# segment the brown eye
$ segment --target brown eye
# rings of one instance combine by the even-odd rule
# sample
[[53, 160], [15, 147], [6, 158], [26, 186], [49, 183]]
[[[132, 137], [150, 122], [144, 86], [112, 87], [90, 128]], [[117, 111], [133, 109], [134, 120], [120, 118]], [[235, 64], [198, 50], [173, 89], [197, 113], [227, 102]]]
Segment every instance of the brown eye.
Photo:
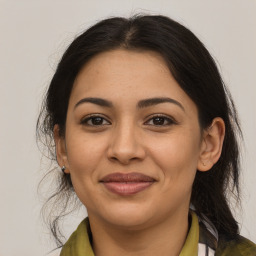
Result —
[[110, 123], [104, 118], [100, 116], [91, 116], [87, 118], [86, 118], [81, 121], [81, 124], [89, 126], [96, 126], [109, 125]]
[[91, 118], [91, 121], [92, 125], [102, 125], [103, 123], [103, 118], [99, 117], [95, 117]]
[[147, 121], [147, 124], [155, 126], [166, 126], [176, 124], [176, 122], [172, 119], [168, 117], [164, 116], [160, 116], [162, 115], [159, 116], [155, 116]]
[[157, 118], [153, 118], [153, 121], [154, 125], [164, 125], [165, 121], [166, 121], [165, 118], [161, 117], [155, 117]]

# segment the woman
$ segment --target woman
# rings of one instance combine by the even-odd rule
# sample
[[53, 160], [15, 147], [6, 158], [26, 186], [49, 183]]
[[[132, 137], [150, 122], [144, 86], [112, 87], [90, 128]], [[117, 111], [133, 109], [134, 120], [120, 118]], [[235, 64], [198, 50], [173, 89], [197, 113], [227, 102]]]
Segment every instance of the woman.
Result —
[[256, 255], [256, 245], [239, 235], [238, 225], [232, 214], [228, 202], [230, 192], [239, 194], [239, 150], [237, 141], [240, 130], [234, 105], [228, 91], [225, 87], [215, 64], [209, 53], [193, 33], [178, 23], [164, 16], [135, 16], [129, 19], [121, 18], [112, 18], [101, 21], [76, 38], [65, 52], [52, 79], [38, 123], [39, 136], [45, 135], [48, 145], [52, 145], [48, 138], [54, 139], [53, 154], [63, 172], [58, 190], [51, 199], [66, 196], [63, 211], [55, 218], [51, 227], [55, 237], [59, 242], [57, 221], [65, 214], [65, 207], [73, 202], [75, 194], [87, 209], [88, 217], [79, 226], [62, 248], [61, 256], [74, 255], [102, 256], [115, 255], [227, 255]]

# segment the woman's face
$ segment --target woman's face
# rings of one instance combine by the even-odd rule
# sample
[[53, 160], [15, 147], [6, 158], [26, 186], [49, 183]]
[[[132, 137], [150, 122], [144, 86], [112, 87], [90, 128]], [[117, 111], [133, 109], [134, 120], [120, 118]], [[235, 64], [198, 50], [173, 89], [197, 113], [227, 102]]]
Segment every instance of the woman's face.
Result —
[[169, 216], [187, 214], [193, 182], [200, 159], [203, 143], [199, 124], [197, 107], [181, 88], [174, 79], [161, 56], [153, 52], [138, 52], [118, 49], [100, 54], [92, 59], [81, 71], [77, 77], [72, 90], [69, 103], [66, 124], [65, 138], [61, 138], [57, 144], [58, 161], [66, 165], [67, 170], [70, 174], [75, 191], [82, 202], [86, 206], [89, 216], [118, 226], [135, 227], [144, 226], [162, 221]]

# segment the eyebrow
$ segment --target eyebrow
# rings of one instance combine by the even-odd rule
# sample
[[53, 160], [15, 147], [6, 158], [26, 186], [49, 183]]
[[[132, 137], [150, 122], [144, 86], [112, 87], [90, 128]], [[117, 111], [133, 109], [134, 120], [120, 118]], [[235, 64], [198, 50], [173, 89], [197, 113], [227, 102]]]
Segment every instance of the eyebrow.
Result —
[[[184, 111], [186, 111], [185, 110], [182, 104], [179, 102], [171, 98], [165, 97], [156, 97], [154, 98], [144, 99], [139, 101], [137, 104], [136, 108], [139, 109], [140, 109], [163, 103], [172, 103], [178, 106]], [[75, 108], [84, 103], [92, 103], [100, 106], [109, 108], [113, 108], [113, 104], [112, 102], [102, 98], [88, 97], [90, 98], [84, 98], [77, 102], [74, 108]]]
[[84, 98], [77, 102], [74, 108], [76, 108], [77, 107], [83, 103], [91, 103], [101, 106], [105, 107], [112, 108], [113, 106], [112, 102], [109, 101], [101, 98], [95, 98], [89, 97], [91, 98]]
[[155, 105], [163, 103], [172, 103], [178, 106], [184, 111], [185, 111], [185, 110], [182, 104], [179, 102], [171, 98], [165, 97], [155, 97], [157, 98], [152, 98], [140, 100], [137, 105], [137, 109], [138, 107], [139, 109]]

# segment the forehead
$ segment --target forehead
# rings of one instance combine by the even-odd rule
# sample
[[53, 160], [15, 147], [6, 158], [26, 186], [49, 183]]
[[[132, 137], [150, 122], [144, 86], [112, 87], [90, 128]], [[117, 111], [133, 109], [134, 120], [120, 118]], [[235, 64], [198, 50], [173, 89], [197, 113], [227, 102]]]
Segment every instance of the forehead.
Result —
[[87, 63], [85, 65], [79, 73], [76, 79], [74, 86], [80, 82], [86, 82], [87, 89], [89, 89], [91, 79], [95, 82], [103, 83], [102, 78], [107, 79], [107, 83], [114, 83], [119, 81], [123, 83], [126, 78], [127, 84], [132, 78], [132, 82], [135, 82], [135, 80], [148, 80], [149, 76], [154, 82], [155, 75], [163, 77], [170, 76], [170, 72], [164, 60], [158, 53], [151, 51], [133, 51], [121, 49], [116, 49], [118, 50], [114, 50], [101, 53], [95, 56]]
[[71, 96], [71, 100], [78, 100], [84, 97], [97, 97], [108, 98], [113, 101], [120, 102], [131, 100], [137, 101], [143, 98], [162, 97], [170, 97], [183, 102], [184, 105], [194, 104], [192, 101], [182, 89], [173, 77], [165, 61], [161, 55], [152, 51], [142, 51], [142, 52], [119, 49], [102, 53], [94, 57], [82, 68], [75, 81]]

